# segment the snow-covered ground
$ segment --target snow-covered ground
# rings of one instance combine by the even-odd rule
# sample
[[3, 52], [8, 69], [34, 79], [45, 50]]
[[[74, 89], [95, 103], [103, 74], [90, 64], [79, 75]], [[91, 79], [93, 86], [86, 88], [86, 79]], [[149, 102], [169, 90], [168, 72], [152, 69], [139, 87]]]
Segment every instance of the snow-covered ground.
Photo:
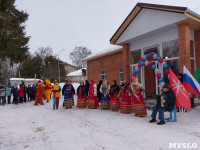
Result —
[[45, 100], [45, 105], [34, 106], [32, 101], [17, 105], [12, 104], [3, 106], [0, 106], [0, 150], [20, 150], [24, 149], [29, 150], [103, 150], [101, 149], [110, 150], [165, 150], [169, 148], [169, 143], [197, 143], [198, 147], [197, 149], [200, 149], [200, 107], [186, 113], [178, 113], [178, 123], [167, 123], [163, 126], [159, 126], [155, 123], [151, 124], [149, 123], [151, 111], [148, 111], [148, 117], [135, 117], [134, 114], [122, 114], [119, 112], [113, 112], [109, 110], [91, 109], [78, 109], [74, 107], [71, 109], [62, 108], [63, 96], [60, 101], [60, 106], [58, 110], [52, 110], [52, 100], [47, 104]]

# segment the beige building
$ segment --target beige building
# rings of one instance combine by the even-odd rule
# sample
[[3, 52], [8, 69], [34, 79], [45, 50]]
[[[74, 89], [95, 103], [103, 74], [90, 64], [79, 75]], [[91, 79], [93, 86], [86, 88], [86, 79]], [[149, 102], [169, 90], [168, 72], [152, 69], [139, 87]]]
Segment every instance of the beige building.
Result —
[[66, 75], [66, 78], [70, 80], [72, 82], [80, 83], [80, 81], [85, 81], [87, 79], [86, 72], [86, 68], [82, 68], [84, 69], [80, 69], [70, 73]]
[[66, 74], [68, 74], [75, 71], [81, 69], [77, 67], [62, 61], [61, 63], [64, 67]]

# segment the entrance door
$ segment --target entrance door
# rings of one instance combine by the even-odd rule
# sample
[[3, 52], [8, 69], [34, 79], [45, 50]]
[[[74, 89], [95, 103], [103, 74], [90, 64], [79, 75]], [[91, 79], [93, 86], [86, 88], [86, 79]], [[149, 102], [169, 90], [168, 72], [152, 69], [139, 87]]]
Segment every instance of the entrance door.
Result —
[[[157, 90], [156, 89], [158, 88], [156, 76], [154, 70], [150, 69], [152, 68], [148, 66], [145, 66], [144, 70], [144, 74], [145, 90], [145, 97], [148, 98], [152, 99], [156, 98], [156, 94], [158, 94]], [[143, 52], [144, 52], [144, 57], [145, 55], [146, 54], [150, 54], [148, 53], [157, 54], [159, 55], [159, 45], [155, 45], [150, 47], [145, 48]], [[155, 64], [155, 61], [152, 62]]]
[[146, 66], [144, 70], [145, 72], [145, 97], [148, 98], [155, 98], [156, 94], [156, 85], [155, 74], [153, 70], [152, 71], [151, 67]]

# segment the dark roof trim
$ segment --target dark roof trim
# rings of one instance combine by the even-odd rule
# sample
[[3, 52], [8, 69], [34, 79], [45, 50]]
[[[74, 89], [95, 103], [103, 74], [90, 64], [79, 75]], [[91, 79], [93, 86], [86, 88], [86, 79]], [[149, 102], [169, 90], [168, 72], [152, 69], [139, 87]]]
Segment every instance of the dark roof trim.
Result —
[[143, 8], [147, 8], [146, 7], [150, 8], [151, 7], [157, 9], [155, 8], [163, 10], [169, 10], [173, 11], [173, 9], [176, 13], [178, 11], [183, 12], [187, 10], [189, 8], [185, 7], [174, 6], [164, 5], [153, 4], [143, 3], [137, 3], [137, 5]]

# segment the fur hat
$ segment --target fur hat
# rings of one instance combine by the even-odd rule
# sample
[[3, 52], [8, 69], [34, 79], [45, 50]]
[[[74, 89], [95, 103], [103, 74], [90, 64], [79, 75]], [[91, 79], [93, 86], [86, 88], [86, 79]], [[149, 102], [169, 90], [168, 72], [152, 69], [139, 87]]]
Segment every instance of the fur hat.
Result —
[[41, 84], [42, 83], [40, 79], [38, 82], [38, 84]]

